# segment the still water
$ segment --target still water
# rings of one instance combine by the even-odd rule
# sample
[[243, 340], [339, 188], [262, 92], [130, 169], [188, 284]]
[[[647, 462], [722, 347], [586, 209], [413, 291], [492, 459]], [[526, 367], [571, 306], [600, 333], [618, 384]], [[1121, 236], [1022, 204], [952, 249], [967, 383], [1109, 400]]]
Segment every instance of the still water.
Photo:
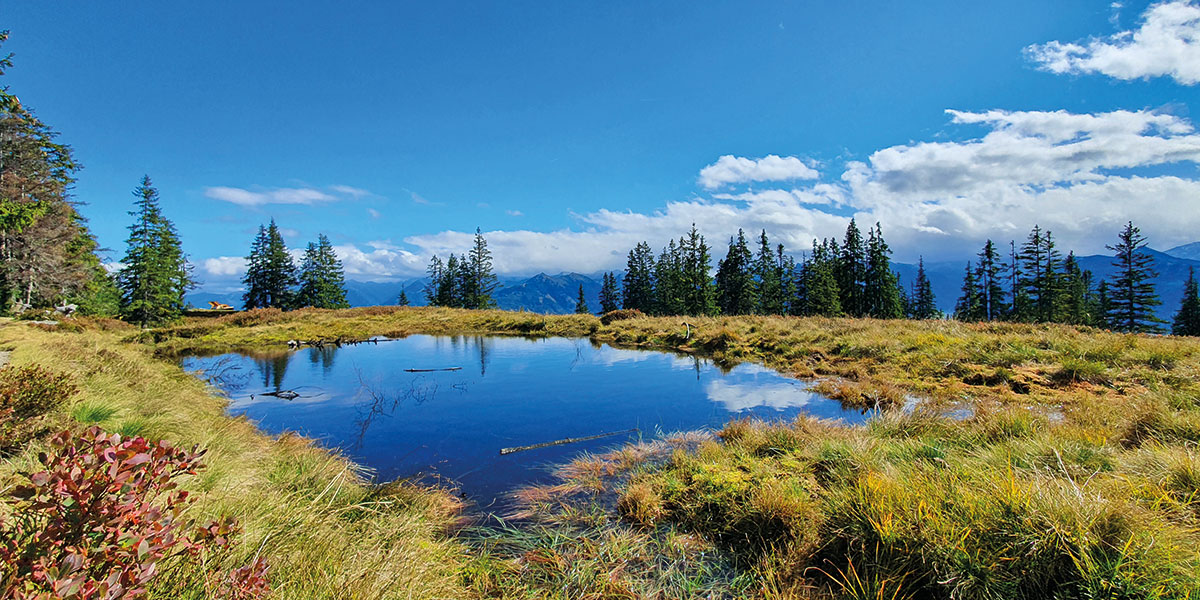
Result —
[[[452, 480], [469, 499], [486, 508], [517, 487], [550, 480], [549, 465], [565, 462], [580, 452], [604, 450], [634, 440], [680, 431], [719, 427], [733, 418], [790, 419], [801, 412], [858, 424], [866, 416], [808, 390], [804, 383], [751, 363], [724, 369], [703, 358], [652, 351], [620, 349], [580, 339], [417, 335], [373, 344], [257, 354], [235, 354], [183, 358], [184, 369], [204, 372], [231, 397], [230, 414], [245, 415], [269, 433], [294, 431], [340, 449], [357, 462], [374, 470], [381, 480], [417, 476]], [[500, 449], [630, 429], [640, 431], [591, 441], [499, 455]], [[276, 390], [292, 390], [301, 395], [291, 401], [261, 394]], [[406, 369], [458, 369], [409, 373]]]

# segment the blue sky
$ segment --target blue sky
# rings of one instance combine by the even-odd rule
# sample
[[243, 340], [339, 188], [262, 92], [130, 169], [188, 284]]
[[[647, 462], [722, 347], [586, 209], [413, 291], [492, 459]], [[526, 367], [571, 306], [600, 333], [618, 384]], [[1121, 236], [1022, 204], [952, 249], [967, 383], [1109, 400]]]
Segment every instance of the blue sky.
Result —
[[965, 4], [961, 2], [719, 3], [700, 2], [308, 3], [8, 3], [0, 14], [17, 65], [2, 82], [60, 131], [85, 166], [75, 192], [101, 243], [120, 258], [133, 188], [142, 174], [151, 175], [202, 279], [211, 287], [233, 286], [257, 224], [274, 217], [297, 248], [323, 232], [333, 240], [353, 279], [395, 279], [420, 275], [430, 254], [462, 250], [476, 226], [487, 232], [500, 271], [515, 274], [619, 268], [632, 243], [645, 239], [657, 247], [695, 221], [723, 256], [725, 239], [739, 227], [766, 230], [799, 252], [815, 237], [839, 235], [849, 217], [880, 222], [899, 260], [964, 258], [987, 238], [1020, 239], [1035, 222], [1054, 230], [1062, 245], [1086, 253], [1102, 251], [1125, 219], [1134, 219], [1160, 249], [1200, 239], [1200, 141], [1193, 114], [1200, 104], [1200, 5], [1182, 0], [1157, 4], [1062, 1]]

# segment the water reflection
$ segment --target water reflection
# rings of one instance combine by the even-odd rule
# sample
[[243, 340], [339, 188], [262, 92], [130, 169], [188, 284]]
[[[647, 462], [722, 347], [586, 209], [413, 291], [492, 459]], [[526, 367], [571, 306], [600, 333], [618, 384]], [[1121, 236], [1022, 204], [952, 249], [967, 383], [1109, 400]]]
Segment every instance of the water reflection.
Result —
[[[638, 437], [633, 434], [500, 456], [499, 449], [615, 431], [641, 430], [641, 435], [719, 427], [730, 419], [746, 416], [786, 420], [800, 412], [860, 423], [864, 416], [807, 390], [804, 384], [759, 366], [745, 364], [733, 367], [690, 355], [616, 348], [582, 339], [463, 336], [412, 336], [376, 345], [310, 348], [292, 353], [263, 353], [184, 358], [187, 369], [243, 369], [256, 374], [266, 390], [297, 390], [303, 395], [290, 401], [216, 382], [231, 395], [230, 413], [246, 415], [271, 434], [292, 430], [340, 449], [385, 480], [422, 473], [456, 481], [477, 502], [486, 506], [514, 487], [548, 479], [546, 464], [565, 461], [579, 452], [602, 450]], [[404, 369], [442, 369], [462, 366], [460, 371], [408, 372]]]

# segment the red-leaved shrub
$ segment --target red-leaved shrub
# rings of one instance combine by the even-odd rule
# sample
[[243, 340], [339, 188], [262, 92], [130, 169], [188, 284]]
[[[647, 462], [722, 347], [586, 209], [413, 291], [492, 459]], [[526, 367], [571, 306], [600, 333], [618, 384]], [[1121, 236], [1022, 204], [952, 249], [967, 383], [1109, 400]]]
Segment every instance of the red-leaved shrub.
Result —
[[[0, 587], [4, 598], [106, 600], [145, 597], [148, 582], [161, 571], [199, 558], [202, 552], [227, 548], [237, 526], [231, 518], [197, 528], [182, 515], [190, 500], [188, 492], [178, 488], [178, 478], [196, 473], [204, 451], [178, 449], [165, 442], [151, 443], [140, 437], [129, 439], [92, 427], [79, 436], [66, 431], [51, 438], [51, 452], [38, 456], [43, 470], [27, 475], [28, 483], [14, 488], [4, 500], [12, 505], [12, 519], [0, 527]], [[260, 598], [270, 590], [263, 579], [259, 595], [238, 598]]]

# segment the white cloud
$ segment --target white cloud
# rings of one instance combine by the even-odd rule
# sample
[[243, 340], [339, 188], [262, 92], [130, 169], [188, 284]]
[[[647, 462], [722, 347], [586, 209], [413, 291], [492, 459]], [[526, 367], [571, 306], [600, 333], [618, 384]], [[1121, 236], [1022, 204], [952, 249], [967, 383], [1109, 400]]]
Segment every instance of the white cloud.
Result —
[[244, 257], [236, 256], [223, 256], [204, 259], [201, 263], [201, 267], [204, 273], [215, 278], [225, 278], [237, 276], [239, 277], [246, 272], [246, 261]]
[[254, 207], [271, 204], [310, 205], [348, 199], [356, 199], [370, 193], [365, 190], [343, 185], [334, 185], [324, 190], [315, 188], [278, 188], [250, 189], [221, 186], [209, 187], [205, 189], [205, 197], [248, 207]]
[[[1167, 76], [1184, 85], [1200, 84], [1200, 5], [1188, 0], [1175, 0], [1152, 5], [1143, 13], [1139, 29], [1123, 31], [1106, 38], [1094, 38], [1078, 43], [1065, 43], [1057, 41], [1033, 45], [1025, 49], [1026, 56], [1044, 70], [1054, 73], [1099, 73], [1123, 80]], [[1119, 9], [1120, 4], [1113, 4], [1114, 9]]]
[[369, 216], [373, 219], [378, 219], [382, 217], [382, 213], [374, 208], [367, 208], [367, 212]]
[[429, 258], [397, 247], [388, 242], [374, 241], [368, 243], [369, 251], [364, 251], [354, 245], [334, 245], [334, 251], [342, 262], [345, 275], [348, 279], [361, 280], [383, 280], [423, 275]]
[[522, 212], [518, 210], [507, 210], [505, 211], [507, 215], [515, 217], [519, 217], [524, 216]]
[[801, 179], [816, 179], [820, 174], [799, 158], [793, 156], [783, 157], [771, 155], [758, 159], [723, 155], [714, 163], [703, 168], [699, 176], [699, 182], [705, 189], [716, 189], [726, 185], [770, 181], [783, 181]]

